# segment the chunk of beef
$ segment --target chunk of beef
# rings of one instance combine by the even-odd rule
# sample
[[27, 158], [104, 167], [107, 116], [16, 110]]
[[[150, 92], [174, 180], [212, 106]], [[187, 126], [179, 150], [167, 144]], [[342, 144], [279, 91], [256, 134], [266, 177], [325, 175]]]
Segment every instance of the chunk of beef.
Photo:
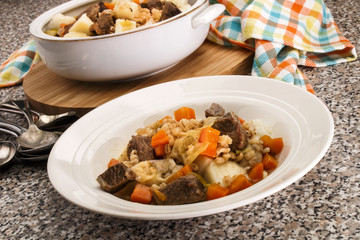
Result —
[[231, 150], [234, 151], [244, 148], [247, 144], [248, 140], [247, 139], [247, 132], [242, 126], [237, 115], [233, 112], [229, 112], [222, 116], [217, 118], [217, 119], [212, 126], [214, 128], [218, 130], [219, 130], [221, 135], [227, 135], [232, 139], [232, 143], [230, 146]]
[[97, 21], [100, 10], [100, 6], [99, 4], [95, 4], [91, 6], [86, 9], [79, 15], [78, 15], [77, 19], [78, 19], [84, 14], [85, 14], [94, 22], [96, 22]]
[[177, 15], [181, 13], [181, 10], [176, 6], [177, 5], [171, 2], [167, 1], [166, 1], [163, 6], [162, 13], [160, 19], [160, 21], [162, 21]]
[[115, 196], [123, 199], [129, 201], [131, 200], [131, 195], [137, 183], [137, 181], [131, 181], [123, 187], [118, 191], [112, 194], [116, 195]]
[[170, 183], [166, 186], [158, 190], [166, 196], [166, 200], [162, 201], [156, 197], [155, 193], [155, 200], [158, 205], [176, 205], [194, 203], [206, 200], [206, 196], [205, 189], [203, 185], [199, 179], [195, 176], [189, 173], [188, 175], [181, 177], [174, 181]]
[[69, 25], [64, 26], [64, 35], [68, 33], [69, 33], [70, 28], [75, 24], [73, 23], [71, 24], [67, 24]]
[[103, 3], [102, 1], [98, 3], [99, 7], [99, 12], [102, 12], [107, 9], [104, 3], [104, 1]]
[[220, 105], [216, 103], [212, 103], [210, 107], [210, 108], [205, 110], [205, 117], [219, 117], [224, 115], [225, 113], [225, 112], [224, 108]]
[[99, 35], [109, 34], [113, 32], [114, 30], [114, 24], [115, 24], [111, 13], [107, 11], [103, 11], [103, 12], [99, 14], [99, 17], [96, 22], [92, 25], [92, 29]]
[[154, 8], [160, 10], [164, 9], [163, 8], [163, 3], [159, 0], [150, 0], [145, 3], [141, 3], [141, 7], [144, 8], [149, 8], [147, 9], [152, 10]]
[[73, 23], [69, 24], [68, 24], [58, 30], [57, 34], [61, 37], [62, 37], [69, 32], [69, 29], [75, 24]]
[[102, 188], [103, 189], [108, 192], [113, 193], [118, 191], [124, 186], [131, 181], [135, 181], [135, 174], [127, 167], [124, 164], [120, 163], [109, 168], [103, 173], [98, 176], [97, 179], [98, 182]]
[[156, 158], [154, 149], [151, 145], [151, 137], [141, 136], [143, 135], [138, 135], [136, 136], [132, 136], [132, 137], [128, 144], [127, 149], [127, 155], [130, 156], [131, 152], [136, 149], [139, 160], [139, 161], [152, 160]]

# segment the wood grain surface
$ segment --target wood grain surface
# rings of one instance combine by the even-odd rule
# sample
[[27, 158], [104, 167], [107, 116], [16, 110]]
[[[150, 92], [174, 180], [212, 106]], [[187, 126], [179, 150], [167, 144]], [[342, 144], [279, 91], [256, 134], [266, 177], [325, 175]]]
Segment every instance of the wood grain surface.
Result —
[[130, 92], [146, 87], [162, 83], [186, 78], [203, 76], [218, 75], [248, 75], [251, 69], [253, 58], [253, 53], [247, 49], [239, 48], [229, 48], [206, 41], [195, 52], [171, 68], [151, 76], [141, 79], [130, 81], [92, 82], [85, 82], [66, 79], [52, 72], [41, 62], [34, 66], [24, 79], [23, 83], [23, 87], [26, 97], [30, 104], [34, 109], [47, 114], [58, 114], [66, 111], [75, 110], [80, 116], [108, 101], [116, 98]]

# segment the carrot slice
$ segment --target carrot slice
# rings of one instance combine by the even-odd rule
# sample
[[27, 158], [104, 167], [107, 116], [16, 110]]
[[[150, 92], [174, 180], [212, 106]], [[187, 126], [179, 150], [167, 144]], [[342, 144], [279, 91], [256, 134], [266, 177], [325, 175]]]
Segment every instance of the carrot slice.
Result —
[[249, 187], [252, 185], [250, 181], [243, 175], [241, 174], [235, 178], [230, 185], [229, 190], [230, 190], [230, 194], [240, 191]]
[[216, 157], [216, 153], [217, 145], [216, 143], [210, 143], [209, 141], [208, 147], [200, 154], [203, 155], [211, 157]]
[[271, 171], [278, 167], [278, 161], [271, 155], [268, 154], [264, 155], [264, 156], [262, 160], [263, 165], [265, 170], [269, 170]]
[[148, 204], [151, 202], [152, 198], [152, 193], [150, 187], [146, 186], [142, 184], [138, 183], [135, 187], [130, 199], [132, 202], [136, 202], [141, 203]]
[[174, 116], [176, 121], [180, 121], [182, 119], [195, 119], [195, 113], [194, 109], [187, 107], [181, 107], [174, 112]]
[[167, 179], [167, 183], [169, 183], [175, 180], [192, 172], [192, 168], [191, 165], [186, 165], [177, 172], [173, 174]]
[[108, 165], [108, 169], [109, 168], [112, 166], [116, 165], [120, 163], [120, 161], [114, 158], [113, 158], [109, 161]]
[[263, 179], [263, 163], [259, 163], [257, 164], [252, 168], [248, 174], [249, 177], [252, 181], [254, 183], [258, 182]]
[[216, 157], [217, 142], [219, 138], [220, 132], [220, 131], [211, 127], [206, 127], [204, 128], [203, 128], [200, 134], [199, 141], [201, 143], [209, 143], [207, 148], [200, 154], [203, 155], [211, 157]]
[[179, 170], [182, 174], [184, 176], [192, 172], [192, 168], [191, 165], [186, 165], [181, 169]]
[[241, 124], [244, 124], [245, 120], [240, 117], [238, 117], [239, 120]]
[[228, 195], [230, 191], [228, 188], [225, 188], [216, 183], [212, 183], [214, 184], [210, 184], [207, 190], [207, 200], [211, 200], [223, 197]]
[[169, 119], [173, 118], [172, 117], [168, 115], [169, 116], [166, 116], [158, 121], [161, 122], [159, 123], [163, 124], [165, 120]]
[[272, 144], [270, 148], [272, 152], [276, 155], [278, 155], [281, 151], [284, 145], [283, 143], [283, 139], [281, 138], [273, 138], [272, 140]]
[[105, 2], [104, 4], [107, 9], [112, 9], [110, 10], [114, 9], [115, 5], [114, 3], [109, 3]]
[[263, 136], [259, 139], [262, 140], [263, 144], [265, 147], [269, 147], [270, 149], [271, 154], [278, 155], [281, 151], [284, 145], [283, 143], [283, 139], [281, 138], [271, 138], [270, 136], [266, 135]]
[[165, 156], [165, 148], [166, 144], [161, 144], [154, 147], [155, 151], [155, 155], [158, 157], [162, 157]]
[[154, 147], [158, 146], [159, 145], [163, 145], [169, 143], [169, 138], [166, 133], [162, 128], [161, 130], [160, 130], [152, 137], [151, 142], [151, 146]]

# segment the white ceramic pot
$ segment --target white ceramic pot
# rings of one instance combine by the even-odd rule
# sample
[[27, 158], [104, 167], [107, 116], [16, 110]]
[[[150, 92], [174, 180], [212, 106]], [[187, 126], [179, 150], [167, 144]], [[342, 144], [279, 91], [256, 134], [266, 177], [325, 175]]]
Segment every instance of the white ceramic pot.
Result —
[[224, 11], [224, 6], [220, 4], [210, 5], [207, 0], [199, 0], [195, 2], [189, 2], [192, 6], [190, 10], [166, 20], [147, 27], [136, 29], [128, 32], [83, 38], [67, 39], [48, 35], [44, 33], [48, 23], [55, 14], [60, 12], [66, 15], [76, 15], [96, 1], [92, 0], [74, 0], [54, 8], [42, 14], [31, 23], [30, 31], [33, 36], [39, 53], [46, 66], [52, 71], [66, 78], [84, 81], [104, 81], [133, 79], [156, 73], [174, 65], [192, 53], [203, 43], [208, 33], [210, 22]]

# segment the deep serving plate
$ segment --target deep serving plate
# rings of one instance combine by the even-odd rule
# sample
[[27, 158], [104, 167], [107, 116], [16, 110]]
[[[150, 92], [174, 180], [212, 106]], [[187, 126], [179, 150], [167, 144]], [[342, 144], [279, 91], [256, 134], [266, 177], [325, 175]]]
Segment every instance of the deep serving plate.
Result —
[[[124, 218], [157, 220], [187, 218], [212, 214], [237, 208], [264, 198], [288, 186], [300, 178], [313, 168], [324, 155], [330, 145], [333, 135], [334, 124], [330, 113], [326, 106], [315, 96], [299, 88], [277, 80], [247, 76], [210, 76], [208, 77], [191, 78], [157, 85], [139, 90], [110, 101], [88, 113], [72, 125], [60, 138], [52, 150], [48, 162], [48, 172], [51, 183], [60, 194], [73, 203], [90, 210], [99, 213]], [[265, 179], [247, 189], [220, 199], [192, 204], [173, 206], [157, 206], [134, 203], [120, 199], [102, 190], [95, 178], [104, 171], [110, 158], [118, 156], [123, 150], [131, 136], [138, 128], [143, 127], [169, 114], [181, 106], [187, 106], [195, 109], [198, 118], [204, 118], [204, 110], [214, 102], [219, 103], [228, 111], [233, 111], [247, 121], [261, 118], [268, 126], [272, 127], [272, 137], [283, 137], [285, 145], [279, 157], [279, 167]]]

